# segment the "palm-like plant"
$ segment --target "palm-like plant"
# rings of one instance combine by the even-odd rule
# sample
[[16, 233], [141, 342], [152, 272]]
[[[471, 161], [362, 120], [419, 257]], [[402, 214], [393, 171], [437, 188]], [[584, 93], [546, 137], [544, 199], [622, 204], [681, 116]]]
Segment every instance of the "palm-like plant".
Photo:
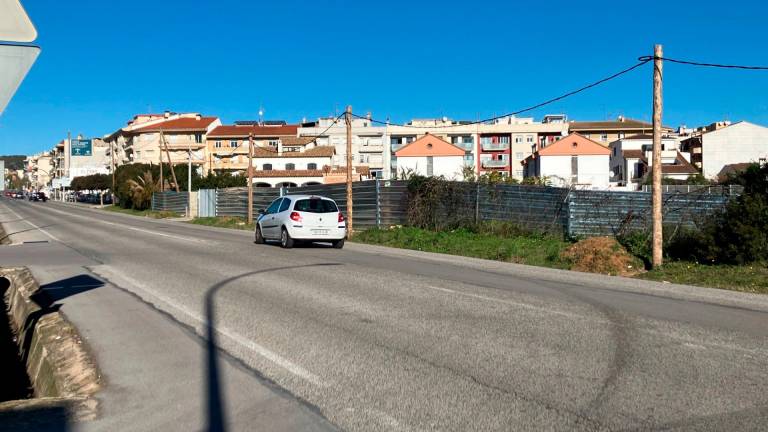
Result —
[[159, 188], [159, 183], [155, 181], [151, 172], [147, 171], [141, 176], [136, 179], [137, 180], [129, 179], [127, 182], [131, 195], [131, 200], [135, 209], [142, 210], [148, 208], [151, 204], [152, 196]]

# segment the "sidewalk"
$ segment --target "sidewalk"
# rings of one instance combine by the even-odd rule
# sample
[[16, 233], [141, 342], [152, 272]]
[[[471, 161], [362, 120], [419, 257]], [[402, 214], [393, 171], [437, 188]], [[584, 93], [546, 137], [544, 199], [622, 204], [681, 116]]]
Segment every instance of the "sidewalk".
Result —
[[0, 219], [7, 233], [23, 231], [9, 237], [16, 243], [31, 242], [37, 243], [0, 246], [0, 266], [27, 264], [38, 282], [61, 305], [61, 310], [84, 338], [101, 374], [102, 390], [95, 395], [98, 402], [98, 416], [95, 420], [65, 425], [67, 431], [146, 431], [150, 430], [179, 431], [209, 430], [330, 431], [336, 429], [313, 409], [285, 392], [260, 378], [258, 372], [249, 369], [185, 326], [128, 292], [94, 275], [91, 269], [97, 269], [100, 264], [63, 245], [9, 213], [7, 207], [0, 205]]

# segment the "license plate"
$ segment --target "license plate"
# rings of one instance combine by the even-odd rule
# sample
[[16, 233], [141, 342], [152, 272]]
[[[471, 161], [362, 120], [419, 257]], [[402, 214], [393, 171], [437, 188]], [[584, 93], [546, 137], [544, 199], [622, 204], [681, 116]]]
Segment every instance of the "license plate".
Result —
[[327, 235], [329, 232], [329, 230], [323, 229], [312, 229], [311, 232], [316, 235]]

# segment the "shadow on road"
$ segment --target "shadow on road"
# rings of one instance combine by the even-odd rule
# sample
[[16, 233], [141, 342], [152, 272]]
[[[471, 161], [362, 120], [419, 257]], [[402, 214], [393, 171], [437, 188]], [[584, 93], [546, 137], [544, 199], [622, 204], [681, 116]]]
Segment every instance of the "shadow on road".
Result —
[[214, 297], [222, 288], [231, 283], [241, 279], [261, 274], [286, 270], [292, 270], [310, 267], [337, 266], [344, 264], [338, 263], [320, 263], [298, 266], [286, 266], [253, 271], [240, 274], [223, 280], [210, 287], [205, 295], [206, 351], [207, 377], [206, 375], [207, 423], [205, 430], [211, 432], [222, 432], [226, 431], [227, 418], [224, 406], [224, 398], [221, 387], [221, 380], [218, 361], [215, 322], [215, 308]]

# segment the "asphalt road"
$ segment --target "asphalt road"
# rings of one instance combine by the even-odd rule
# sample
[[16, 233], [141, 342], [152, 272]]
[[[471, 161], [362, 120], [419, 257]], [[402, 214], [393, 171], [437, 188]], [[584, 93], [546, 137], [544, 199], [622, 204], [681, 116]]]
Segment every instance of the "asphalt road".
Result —
[[3, 202], [29, 225], [30, 232], [44, 236], [52, 244], [61, 243], [96, 263], [88, 268], [101, 278], [139, 296], [204, 335], [206, 318], [214, 317], [218, 346], [313, 407], [339, 428], [352, 431], [583, 430], [766, 430], [768, 423], [768, 299], [754, 295], [597, 276], [463, 258], [351, 244], [341, 251], [323, 247], [304, 247], [286, 251], [274, 245], [253, 245], [251, 233], [200, 227], [177, 222], [148, 220], [56, 203]]

